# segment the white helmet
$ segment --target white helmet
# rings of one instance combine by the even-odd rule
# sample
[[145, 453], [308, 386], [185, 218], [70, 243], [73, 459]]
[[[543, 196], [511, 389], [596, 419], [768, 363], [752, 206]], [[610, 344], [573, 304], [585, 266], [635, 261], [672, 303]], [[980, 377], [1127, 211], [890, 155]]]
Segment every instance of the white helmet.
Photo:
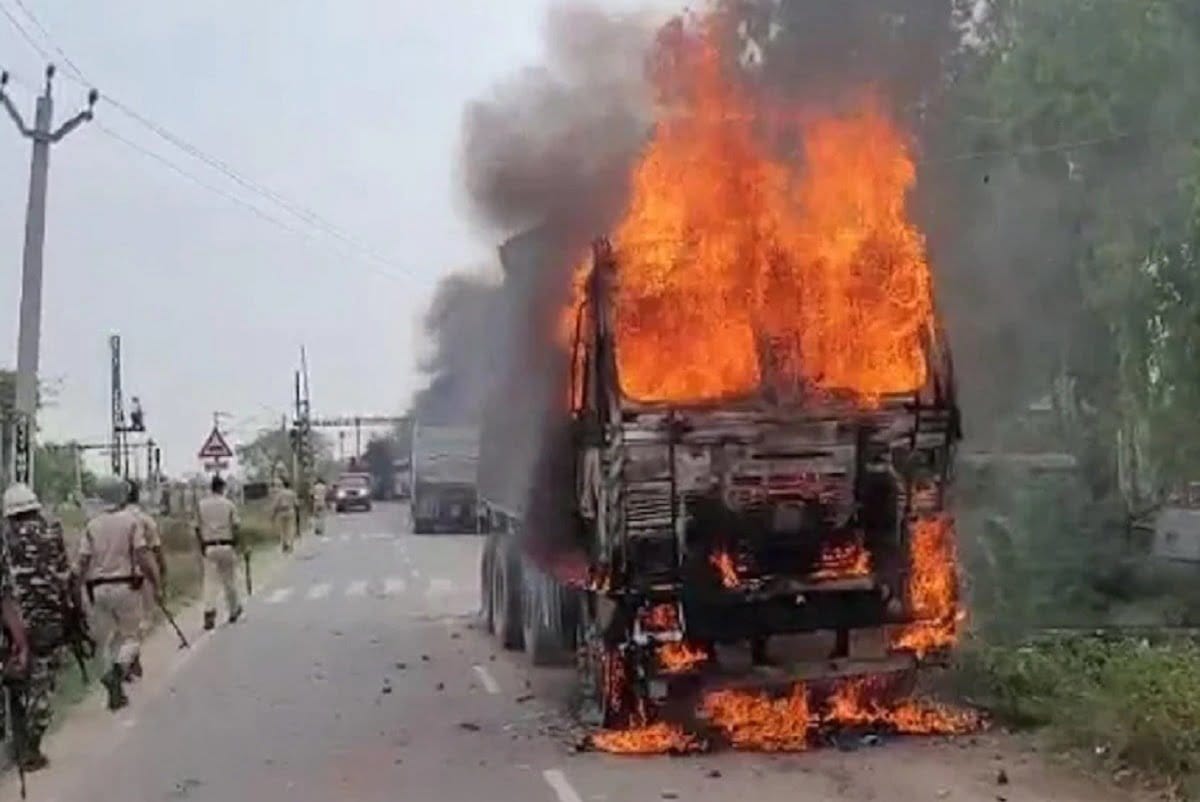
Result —
[[33, 511], [38, 511], [42, 508], [38, 497], [28, 485], [21, 483], [16, 483], [7, 488], [3, 495], [3, 517], [11, 517], [23, 513]]

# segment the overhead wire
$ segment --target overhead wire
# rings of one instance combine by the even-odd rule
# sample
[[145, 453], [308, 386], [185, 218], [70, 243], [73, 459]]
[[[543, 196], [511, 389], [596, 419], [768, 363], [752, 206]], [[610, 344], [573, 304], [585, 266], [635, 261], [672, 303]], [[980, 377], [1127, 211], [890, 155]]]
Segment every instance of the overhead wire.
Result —
[[43, 59], [47, 61], [51, 60], [49, 53], [43, 48], [21, 23], [7, 6], [0, 2], [0, 11], [10, 22], [17, 32], [39, 55]]
[[[311, 209], [246, 176], [221, 159], [206, 152], [120, 99], [106, 93], [100, 93], [100, 99], [172, 146], [250, 192], [323, 234], [339, 241], [357, 255], [382, 266], [405, 270], [404, 266], [397, 263], [361, 242]], [[60, 56], [68, 68], [65, 77], [87, 88], [95, 86], [57, 42], [48, 29], [22, 0], [13, 0], [54, 51]], [[48, 53], [0, 0], [0, 9], [23, 37], [44, 59], [51, 60]], [[189, 176], [197, 184], [212, 191], [219, 191], [210, 184]], [[171, 167], [176, 173], [187, 174], [177, 164]], [[239, 203], [248, 208], [258, 208], [246, 202]], [[225, 197], [234, 198], [233, 194], [221, 192]], [[159, 158], [159, 163], [168, 164], [167, 160]], [[393, 274], [384, 272], [380, 274], [397, 277]], [[266, 214], [258, 210], [259, 217]], [[107, 129], [110, 136], [116, 133]]]

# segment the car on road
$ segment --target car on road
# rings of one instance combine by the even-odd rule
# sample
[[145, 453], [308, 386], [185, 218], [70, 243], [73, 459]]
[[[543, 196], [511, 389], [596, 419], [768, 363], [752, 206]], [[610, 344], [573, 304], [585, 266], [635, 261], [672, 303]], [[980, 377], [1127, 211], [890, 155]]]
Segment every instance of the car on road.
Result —
[[335, 511], [339, 513], [355, 509], [370, 511], [372, 507], [371, 486], [371, 476], [367, 473], [348, 473], [340, 475], [333, 487], [333, 501]]

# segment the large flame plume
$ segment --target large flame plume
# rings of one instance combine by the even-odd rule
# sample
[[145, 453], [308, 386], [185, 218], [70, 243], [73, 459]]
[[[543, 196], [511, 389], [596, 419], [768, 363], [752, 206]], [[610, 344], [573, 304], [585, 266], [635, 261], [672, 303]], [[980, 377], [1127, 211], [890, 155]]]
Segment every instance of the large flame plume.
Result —
[[[624, 392], [641, 400], [685, 401], [751, 394], [765, 386], [845, 391], [867, 400], [920, 387], [926, 376], [925, 344], [933, 329], [931, 278], [922, 236], [906, 216], [905, 199], [916, 178], [904, 135], [869, 98], [848, 112], [816, 115], [789, 108], [765, 108], [734, 77], [720, 48], [722, 21], [718, 13], [700, 22], [698, 31], [675, 28], [664, 67], [654, 73], [665, 108], [651, 140], [634, 169], [627, 211], [615, 231], [619, 270], [614, 304], [619, 368]], [[781, 134], [799, 135], [803, 163], [795, 166], [777, 155]]]

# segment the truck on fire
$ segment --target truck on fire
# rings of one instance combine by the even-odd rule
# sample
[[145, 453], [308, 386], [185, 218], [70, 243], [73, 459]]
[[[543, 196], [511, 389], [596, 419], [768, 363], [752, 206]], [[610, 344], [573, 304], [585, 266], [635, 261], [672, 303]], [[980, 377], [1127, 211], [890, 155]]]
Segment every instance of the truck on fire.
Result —
[[[960, 428], [950, 354], [934, 312], [919, 346], [923, 366], [916, 386], [871, 395], [786, 381], [767, 337], [759, 345], [760, 374], [754, 392], [692, 401], [643, 400], [626, 391], [615, 295], [622, 278], [621, 255], [604, 239], [594, 242], [589, 267], [570, 320], [568, 390], [560, 423], [549, 422], [528, 483], [514, 481], [505, 415], [511, 400], [504, 397], [485, 414], [481, 443], [480, 516], [486, 538], [481, 564], [481, 602], [485, 625], [506, 648], [524, 650], [536, 665], [574, 660], [584, 695], [605, 729], [643, 724], [702, 692], [751, 682], [768, 686], [866, 674], [908, 677], [952, 642], [957, 619], [957, 585], [947, 495]], [[777, 645], [816, 632], [820, 653], [794, 652]], [[509, 246], [500, 250], [508, 278], [521, 269]]]
[[476, 528], [477, 491], [476, 487], [479, 444], [479, 429], [472, 426], [424, 425], [418, 421], [413, 426], [409, 489], [414, 533], [429, 533], [440, 531], [473, 532]]

